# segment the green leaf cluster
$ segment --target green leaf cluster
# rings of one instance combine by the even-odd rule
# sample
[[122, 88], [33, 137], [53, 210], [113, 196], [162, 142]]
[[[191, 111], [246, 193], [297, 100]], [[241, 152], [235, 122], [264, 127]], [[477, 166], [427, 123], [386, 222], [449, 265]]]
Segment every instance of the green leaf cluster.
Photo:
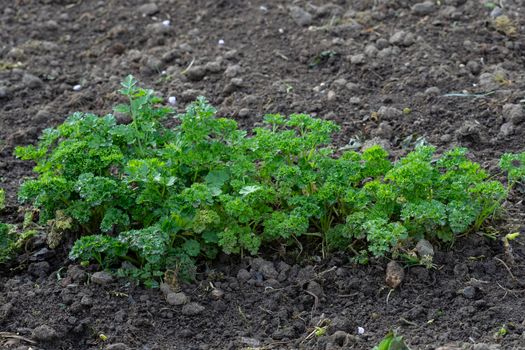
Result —
[[466, 149], [456, 148], [436, 158], [434, 147], [420, 146], [397, 162], [391, 162], [387, 152], [377, 145], [361, 153], [351, 151], [336, 155], [330, 136], [340, 128], [332, 122], [314, 118], [304, 114], [293, 114], [287, 117], [277, 114], [265, 116], [262, 125], [249, 132], [239, 129], [234, 119], [217, 118], [215, 109], [201, 96], [183, 114], [175, 116], [175, 127], [167, 128], [161, 120], [174, 115], [151, 90], [139, 88], [135, 79], [129, 75], [123, 83], [121, 92], [129, 102], [115, 108], [116, 112], [130, 114], [131, 124], [119, 124], [113, 115], [99, 116], [76, 112], [57, 128], [45, 130], [37, 145], [18, 148], [15, 153], [22, 159], [35, 161], [37, 177], [25, 181], [19, 190], [19, 199], [39, 209], [42, 224], [55, 219], [58, 212], [72, 219], [75, 228], [69, 231], [83, 233], [71, 249], [71, 258], [86, 261], [94, 261], [107, 268], [125, 260], [128, 264], [121, 272], [152, 284], [167, 269], [178, 271], [199, 257], [212, 259], [221, 251], [228, 254], [257, 254], [261, 246], [275, 243], [289, 245], [302, 241], [320, 242], [323, 250], [340, 250], [355, 253], [363, 262], [367, 255], [383, 256], [409, 245], [411, 240], [423, 238], [450, 241], [458, 234], [480, 226], [487, 218], [498, 210], [508, 191], [500, 182], [490, 181], [486, 172], [467, 158]]

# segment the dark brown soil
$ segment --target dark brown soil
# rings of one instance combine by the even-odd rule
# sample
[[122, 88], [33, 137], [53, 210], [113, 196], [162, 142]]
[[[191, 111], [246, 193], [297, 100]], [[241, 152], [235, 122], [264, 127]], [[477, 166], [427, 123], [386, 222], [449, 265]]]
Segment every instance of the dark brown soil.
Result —
[[[244, 127], [254, 126], [265, 113], [305, 112], [336, 121], [343, 127], [335, 142], [342, 147], [374, 139], [390, 148], [396, 157], [420, 137], [442, 150], [457, 145], [470, 147], [473, 157], [495, 173], [498, 156], [507, 151], [524, 151], [525, 47], [525, 8], [521, 0], [494, 1], [514, 25], [515, 34], [496, 30], [494, 3], [484, 0], [440, 0], [432, 6], [405, 0], [302, 1], [268, 0], [155, 0], [156, 8], [139, 0], [0, 0], [0, 186], [8, 192], [8, 207], [0, 219], [17, 220], [16, 190], [25, 176], [31, 176], [31, 165], [12, 158], [13, 147], [33, 143], [44, 128], [59, 124], [68, 114], [80, 110], [106, 114], [119, 99], [115, 92], [121, 79], [130, 73], [164, 97], [177, 96], [179, 110], [198, 95], [206, 95], [222, 116], [234, 116]], [[226, 258], [198, 276], [198, 282], [182, 287], [184, 294], [205, 308], [193, 316], [190, 310], [168, 304], [160, 291], [135, 287], [125, 280], [102, 285], [86, 282], [84, 274], [64, 260], [65, 252], [48, 252], [39, 240], [31, 243], [17, 270], [4, 269], [0, 278], [0, 349], [232, 349], [251, 348], [280, 349], [370, 349], [392, 328], [403, 334], [413, 349], [455, 349], [450, 343], [466, 349], [525, 349], [525, 240], [514, 242], [515, 265], [507, 264], [501, 244], [474, 234], [458, 241], [454, 247], [437, 247], [436, 268], [406, 267], [406, 279], [398, 290], [390, 291], [384, 282], [386, 261], [377, 261], [366, 267], [351, 265], [346, 257], [296, 259], [265, 255], [263, 260]], [[525, 213], [519, 192], [507, 204], [510, 217], [494, 226], [500, 233], [523, 230]], [[310, 336], [316, 325], [328, 325], [326, 336]], [[215, 301], [211, 293], [212, 286], [224, 290], [224, 296]], [[279, 277], [273, 280], [263, 272], [273, 266]], [[504, 326], [507, 334], [496, 334]], [[39, 339], [34, 346], [27, 339]]]

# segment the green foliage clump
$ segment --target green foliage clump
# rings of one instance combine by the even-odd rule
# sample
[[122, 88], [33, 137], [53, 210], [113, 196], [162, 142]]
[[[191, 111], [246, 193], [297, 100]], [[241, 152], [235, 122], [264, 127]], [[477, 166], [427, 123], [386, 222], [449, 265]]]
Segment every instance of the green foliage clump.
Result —
[[230, 254], [256, 254], [262, 245], [274, 243], [293, 244], [302, 240], [318, 240], [325, 250], [341, 250], [356, 253], [363, 262], [368, 255], [379, 257], [402, 249], [417, 239], [452, 241], [457, 234], [477, 228], [499, 208], [508, 191], [501, 183], [489, 180], [486, 172], [467, 158], [465, 149], [455, 148], [436, 159], [434, 147], [421, 146], [396, 163], [390, 162], [387, 151], [376, 145], [361, 153], [351, 151], [336, 155], [331, 144], [331, 135], [340, 128], [332, 122], [313, 118], [304, 114], [266, 115], [263, 126], [252, 129], [251, 134], [239, 129], [235, 120], [215, 117], [216, 110], [202, 97], [188, 107], [185, 113], [175, 117], [179, 123], [172, 129], [165, 127], [161, 120], [174, 114], [170, 108], [162, 107], [152, 91], [137, 87], [137, 83], [130, 75], [123, 83], [121, 93], [129, 99], [129, 104], [116, 106], [115, 111], [129, 114], [133, 120], [128, 124], [118, 124], [112, 114], [101, 117], [76, 112], [57, 128], [45, 130], [37, 145], [18, 148], [15, 153], [22, 159], [36, 161], [36, 178], [25, 181], [19, 190], [19, 199], [39, 209], [41, 224], [66, 217], [73, 223], [69, 231], [82, 233], [71, 250], [70, 258], [97, 262], [105, 268], [124, 260], [130, 264], [119, 272], [153, 283], [167, 269], [181, 271], [199, 257], [213, 259], [220, 251]]

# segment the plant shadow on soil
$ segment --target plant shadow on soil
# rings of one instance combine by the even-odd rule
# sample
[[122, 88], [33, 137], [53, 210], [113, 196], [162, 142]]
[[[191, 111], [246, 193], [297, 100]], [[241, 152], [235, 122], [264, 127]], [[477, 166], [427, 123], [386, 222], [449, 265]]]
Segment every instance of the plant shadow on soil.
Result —
[[[0, 220], [19, 221], [16, 192], [22, 178], [31, 175], [31, 166], [12, 158], [13, 147], [32, 143], [43, 128], [60, 123], [66, 115], [78, 110], [106, 113], [116, 103], [115, 86], [129, 72], [167, 96], [177, 96], [180, 110], [200, 93], [206, 95], [222, 116], [234, 116], [243, 127], [257, 124], [262, 114], [304, 112], [336, 121], [343, 129], [337, 144], [343, 146], [358, 136], [366, 139], [377, 137], [391, 148], [394, 156], [405, 152], [403, 139], [421, 136], [442, 150], [458, 145], [471, 147], [477, 160], [493, 171], [500, 153], [523, 150], [525, 145], [523, 117], [514, 112], [523, 97], [524, 36], [510, 37], [496, 31], [492, 24], [491, 10], [474, 0], [447, 0], [441, 5], [415, 10], [411, 1], [338, 1], [331, 4], [293, 2], [310, 14], [310, 18], [286, 1], [157, 1], [155, 7], [138, 0], [108, 2], [52, 0], [21, 1], [3, 3], [0, 58], [0, 185], [7, 190], [8, 206]], [[353, 266], [341, 255], [324, 261], [287, 259], [269, 252], [261, 259], [224, 258], [199, 275], [198, 282], [180, 287], [187, 297], [205, 308], [170, 305], [159, 290], [148, 290], [120, 280], [103, 285], [86, 283], [87, 273], [65, 259], [67, 252], [43, 250], [43, 241], [33, 239], [12, 269], [3, 268], [0, 279], [0, 333], [0, 346], [9, 349], [234, 349], [263, 347], [277, 349], [371, 349], [392, 327], [405, 337], [413, 349], [434, 349], [450, 342], [468, 350], [466, 343], [492, 343], [475, 349], [524, 349], [525, 251], [522, 237], [514, 243], [515, 266], [505, 266], [502, 245], [474, 234], [458, 240], [452, 250], [440, 246], [434, 259], [438, 269], [407, 267], [405, 280], [399, 289], [391, 292], [384, 284], [386, 260], [366, 266]], [[519, 194], [512, 195], [509, 205], [509, 219], [495, 227], [504, 234], [520, 228], [525, 212]], [[503, 12], [523, 28], [519, 1], [507, 0]], [[317, 324], [330, 319], [327, 336], [307, 338]], [[485, 97], [443, 97], [445, 93], [465, 91], [482, 94], [496, 91]], [[213, 293], [210, 283], [225, 292], [221, 297]], [[33, 337], [39, 339], [37, 346], [25, 341]], [[357, 334], [357, 327], [365, 328], [364, 334]]]

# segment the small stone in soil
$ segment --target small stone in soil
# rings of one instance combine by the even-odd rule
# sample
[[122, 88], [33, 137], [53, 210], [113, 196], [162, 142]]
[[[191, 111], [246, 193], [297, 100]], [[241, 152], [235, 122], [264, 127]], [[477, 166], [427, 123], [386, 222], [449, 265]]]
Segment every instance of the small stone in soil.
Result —
[[323, 290], [320, 284], [315, 281], [311, 281], [308, 283], [307, 290], [309, 292], [319, 297], [323, 295]]
[[105, 285], [110, 283], [114, 280], [112, 275], [104, 271], [99, 271], [92, 274], [91, 278], [91, 282], [101, 285]]
[[386, 275], [386, 280], [385, 278], [386, 283], [390, 288], [394, 289], [398, 287], [402, 282], [405, 276], [405, 274], [402, 266], [395, 261], [391, 261], [387, 264]]
[[466, 286], [461, 292], [461, 293], [464, 297], [468, 299], [472, 299], [476, 298], [478, 294], [477, 289], [476, 287], [470, 286]]
[[192, 316], [197, 315], [201, 313], [205, 310], [205, 307], [197, 303], [193, 302], [183, 306], [182, 310], [182, 314], [188, 316]]
[[515, 125], [517, 125], [525, 121], [525, 112], [523, 106], [519, 104], [505, 104], [503, 107], [502, 112], [504, 119], [511, 122]]
[[245, 269], [240, 269], [238, 273], [237, 274], [237, 279], [243, 282], [247, 281], [252, 277], [250, 273]]
[[199, 81], [203, 79], [206, 74], [206, 68], [203, 66], [193, 66], [186, 71], [186, 77], [191, 81]]
[[111, 344], [106, 347], [107, 350], [127, 350], [131, 349], [125, 344], [123, 343], [114, 343], [116, 344]]
[[176, 293], [172, 292], [169, 292], [166, 296], [166, 300], [168, 304], [176, 306], [182, 305], [188, 303], [189, 299], [183, 292]]
[[417, 15], [423, 16], [431, 14], [436, 8], [433, 2], [431, 1], [427, 1], [419, 3], [418, 3], [412, 6], [412, 12]]
[[138, 9], [138, 12], [142, 13], [145, 16], [150, 16], [156, 14], [159, 10], [158, 6], [154, 3], [149, 3], [141, 5]]
[[27, 73], [25, 73], [22, 78], [22, 83], [26, 86], [31, 89], [35, 89], [40, 87], [43, 85], [43, 81], [38, 77], [34, 75]]
[[434, 255], [434, 250], [432, 244], [428, 241], [424, 239], [420, 239], [417, 244], [415, 248], [419, 256], [422, 257], [428, 256], [433, 257]]
[[58, 337], [58, 335], [55, 329], [47, 325], [42, 325], [37, 327], [33, 330], [31, 335], [33, 339], [37, 340], [38, 341], [44, 341], [42, 342], [50, 341]]
[[312, 22], [313, 17], [311, 14], [300, 7], [296, 6], [289, 6], [290, 15], [297, 25], [302, 26], [307, 26], [311, 24]]

